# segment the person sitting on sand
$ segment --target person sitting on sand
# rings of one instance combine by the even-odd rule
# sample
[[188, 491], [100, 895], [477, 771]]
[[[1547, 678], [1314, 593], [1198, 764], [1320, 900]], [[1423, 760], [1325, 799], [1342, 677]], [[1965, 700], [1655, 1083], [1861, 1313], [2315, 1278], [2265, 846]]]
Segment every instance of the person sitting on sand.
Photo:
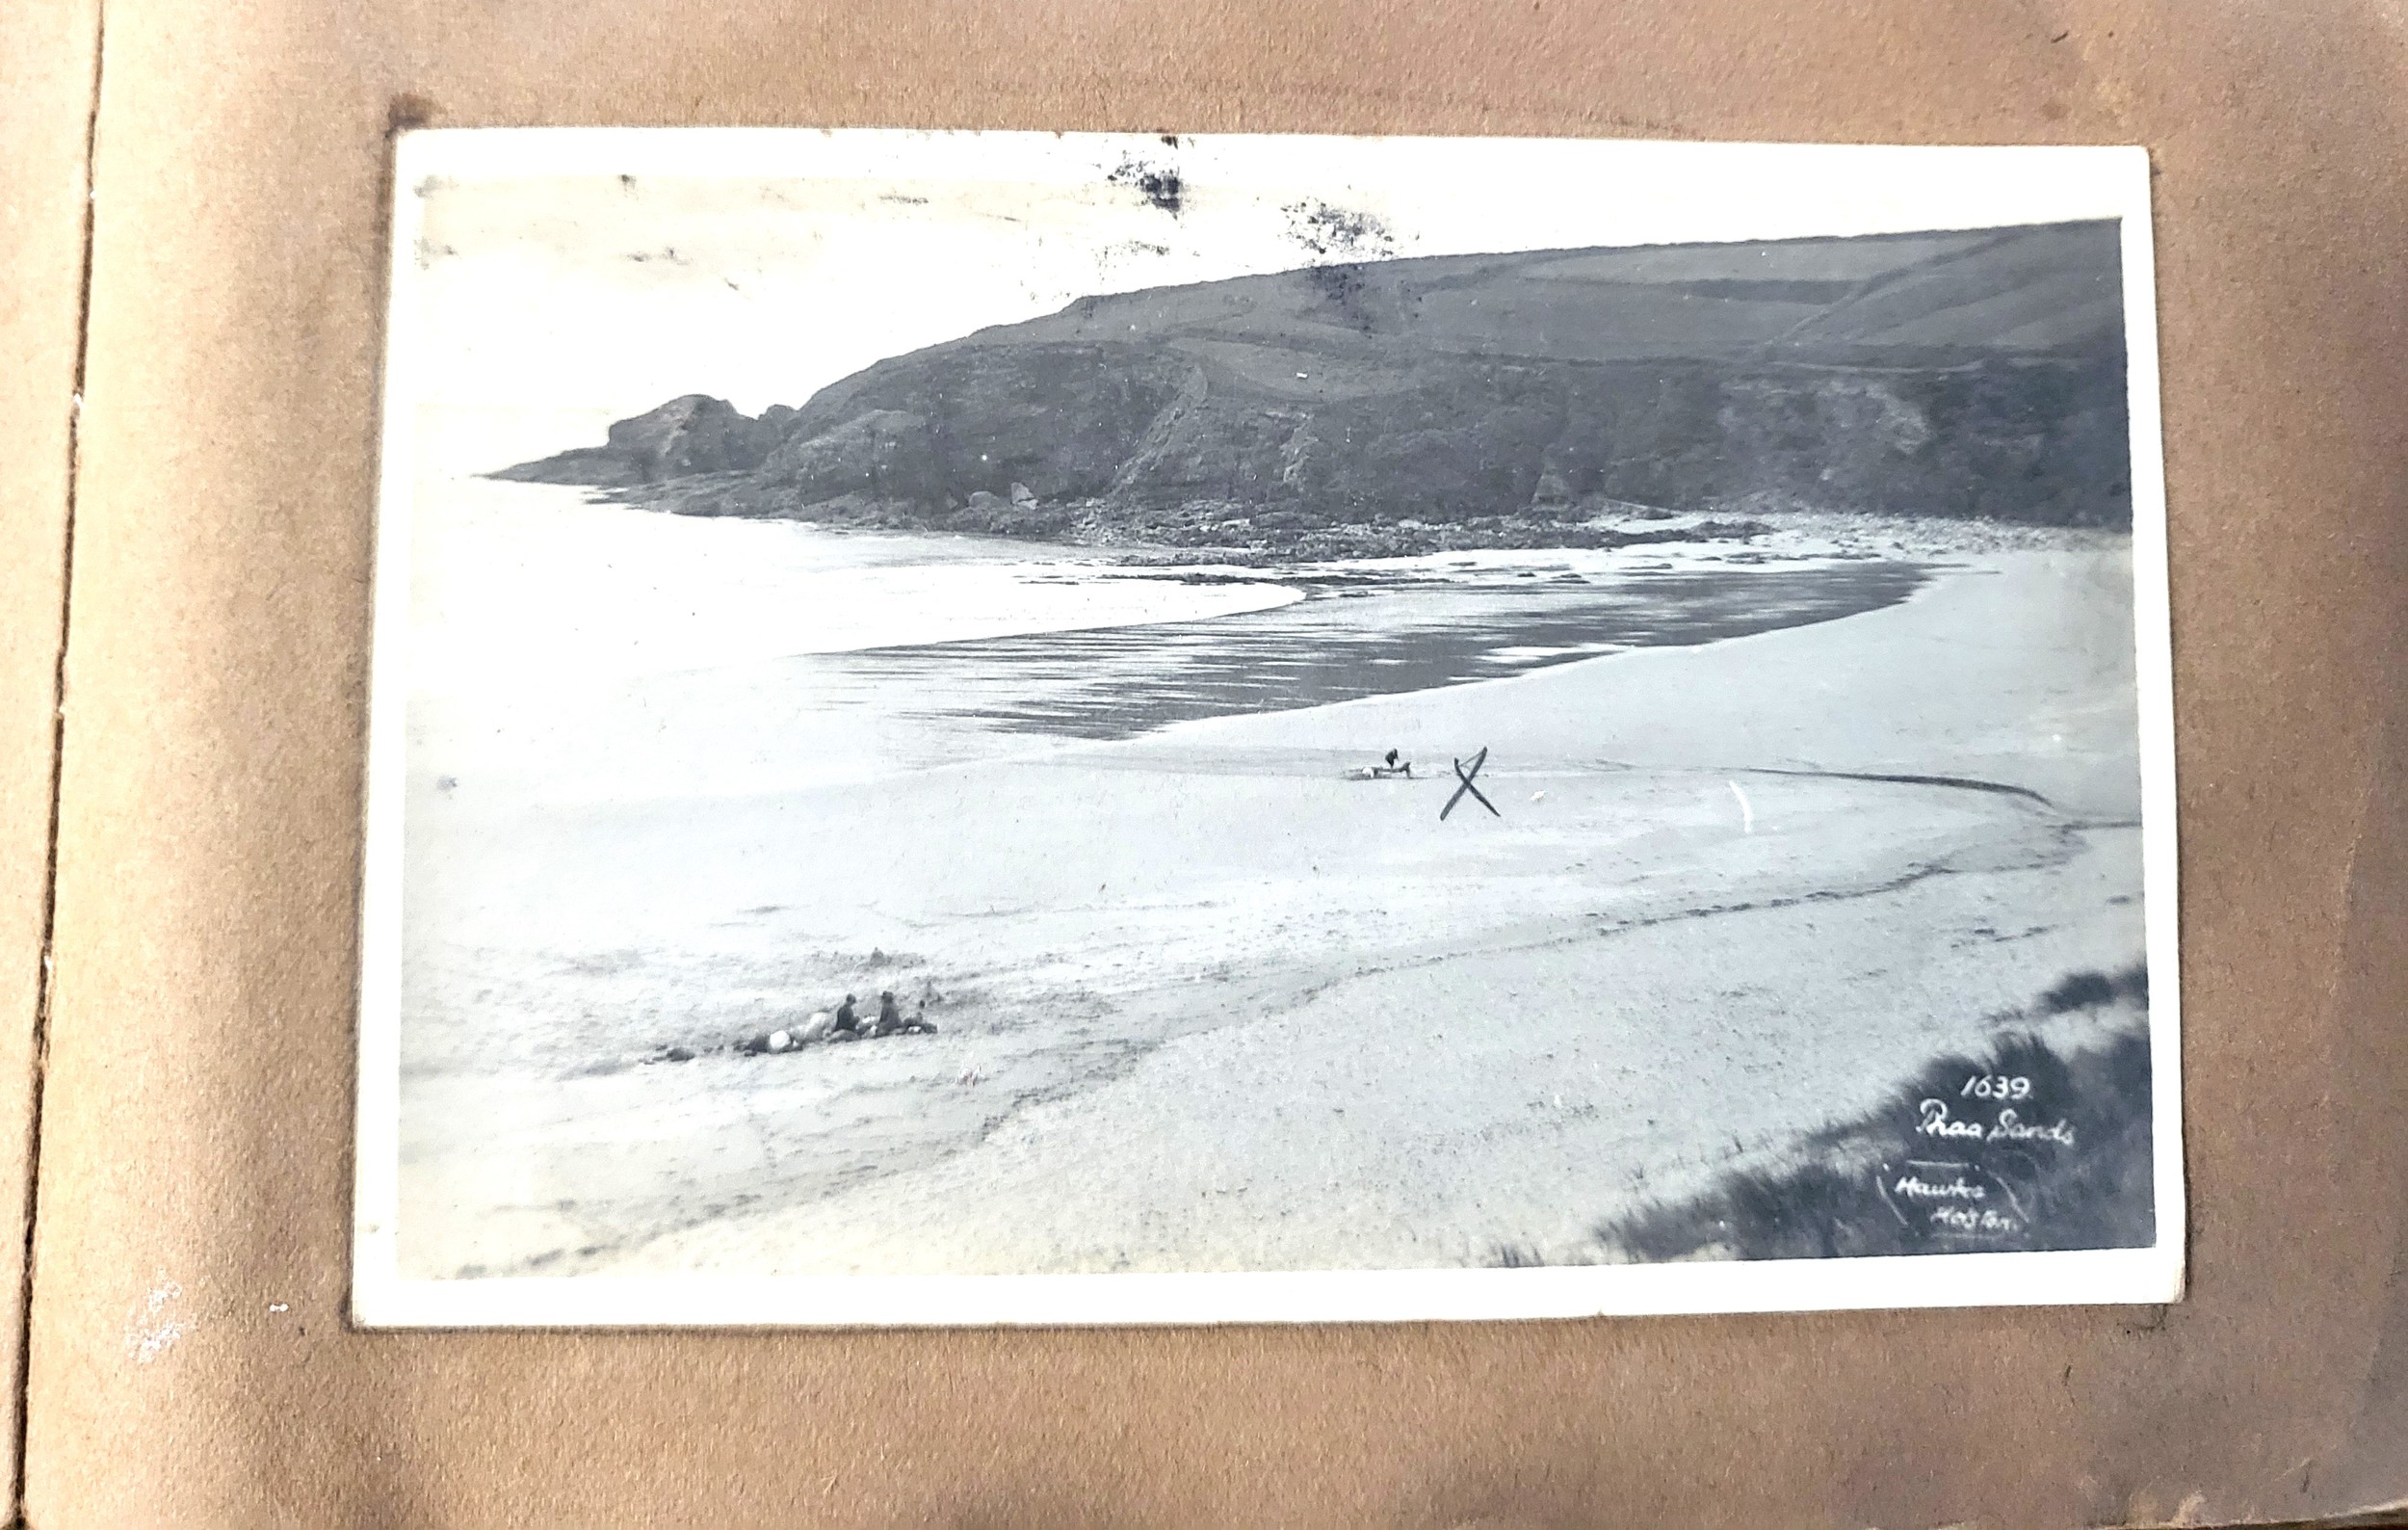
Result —
[[902, 1023], [901, 1030], [905, 1034], [936, 1034], [936, 1027], [927, 1019], [925, 1014], [926, 1004], [923, 1000], [915, 1009], [913, 1016]]
[[1400, 752], [1393, 747], [1385, 755], [1385, 767], [1390, 774], [1400, 774], [1410, 778], [1412, 768], [1410, 761], [1400, 761]]
[[828, 1040], [856, 1040], [860, 1038], [860, 1021], [854, 1007], [856, 1002], [856, 996], [849, 992], [836, 1012], [828, 1033]]
[[899, 1033], [905, 1027], [892, 990], [883, 990], [880, 995], [880, 1007], [871, 1036], [883, 1037]]

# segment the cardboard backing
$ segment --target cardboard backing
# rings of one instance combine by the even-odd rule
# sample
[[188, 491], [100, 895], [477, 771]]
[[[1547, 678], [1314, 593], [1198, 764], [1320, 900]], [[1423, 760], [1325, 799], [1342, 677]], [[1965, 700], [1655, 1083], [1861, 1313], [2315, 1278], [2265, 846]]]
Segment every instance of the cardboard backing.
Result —
[[97, 21], [92, 4], [71, 0], [53, 5], [0, 0], [0, 1373], [10, 1384], [0, 1411], [0, 1491], [13, 1509], [21, 1394], [25, 1239], [48, 900], [59, 672], [85, 248], [88, 157]]
[[[2225, 0], [1987, 0], [1375, 3], [728, 4], [115, 0], [107, 15], [72, 619], [31, 1357], [27, 1500], [36, 1526], [380, 1525], [2063, 1524], [2304, 1518], [2408, 1497], [2408, 1131], [2393, 1109], [2408, 1083], [2397, 667], [2408, 357], [2397, 301], [2408, 224], [2402, 18], [2383, 0], [2277, 9]], [[2178, 704], [2192, 1296], [2178, 1306], [1262, 1331], [362, 1333], [346, 1329], [355, 890], [389, 131], [415, 124], [683, 123], [1527, 134], [1961, 143], [2142, 143], [2155, 158]]]

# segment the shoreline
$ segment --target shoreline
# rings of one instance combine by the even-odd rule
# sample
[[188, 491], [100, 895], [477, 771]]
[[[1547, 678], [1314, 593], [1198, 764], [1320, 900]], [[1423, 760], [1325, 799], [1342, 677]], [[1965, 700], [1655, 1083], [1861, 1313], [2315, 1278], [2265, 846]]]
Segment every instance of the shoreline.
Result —
[[[987, 518], [935, 517], [909, 504], [837, 499], [772, 514], [735, 514], [715, 507], [731, 475], [696, 474], [678, 479], [628, 486], [574, 485], [589, 502], [700, 520], [805, 525], [839, 535], [951, 538], [1049, 548], [1106, 558], [1132, 567], [1212, 566], [1254, 571], [1291, 570], [1324, 564], [1421, 559], [1450, 554], [1597, 551], [1697, 544], [1773, 549], [1788, 557], [1820, 546], [1839, 556], [1947, 556], [1976, 552], [2096, 547], [2131, 538], [2131, 528], [1828, 509], [1769, 492], [1687, 510], [1610, 500], [1449, 519], [1343, 520], [1312, 515], [1305, 524], [1274, 507], [1202, 503], [1172, 510], [1112, 505], [1101, 499], [1004, 507]], [[504, 470], [472, 475], [504, 484], [544, 481], [509, 478]]]
[[[1464, 1065], [1416, 1029], [1429, 1016], [1477, 1012], [1488, 989], [1530, 972], [1558, 1020], [1651, 971], [1619, 1046], [1640, 1058], [1662, 1027], [1686, 1025], [1741, 1067], [1819, 1003], [1834, 1017], [1886, 986], [1847, 963], [1925, 936], [1968, 941], [1919, 1008], [1892, 1009], [1885, 1050], [1851, 1057], [1849, 1077], [1870, 1077], [1911, 1038], [1951, 1045], [2065, 964], [2124, 958], [2065, 944], [2138, 942], [2136, 832], [2114, 827], [2119, 759], [2111, 716], [2053, 716], [2069, 686], [1995, 644], [1947, 656], [1948, 673], [1875, 675], [1864, 655], [1938, 652], [1912, 634], [2006, 614], [2046, 624], [2049, 588], [2087, 589], [2117, 576], [2119, 553], [2098, 549], [1987, 554], [1948, 571], [1907, 601], [1856, 616], [1687, 648], [1639, 649], [1474, 684], [1193, 724], [984, 776], [969, 767], [912, 795], [773, 797], [688, 854], [765, 912], [728, 939], [776, 949], [778, 929], [820, 933], [820, 954], [732, 975], [724, 949], [629, 950], [629, 992], [684, 993], [697, 981], [754, 992], [707, 1024], [751, 1026], [796, 989], [836, 982], [874, 941], [947, 996], [944, 1034], [793, 1057], [727, 1058], [598, 1074], [420, 1072], [406, 1087], [429, 1109], [405, 1112], [405, 1208], [446, 1206], [439, 1244], [404, 1236], [404, 1262], [425, 1274], [692, 1267], [760, 1273], [941, 1255], [895, 1226], [959, 1228], [949, 1269], [1002, 1246], [1043, 1206], [1082, 1267], [1194, 1267], [1200, 1249], [1355, 1249], [1364, 1234], [1335, 1225], [1360, 1198], [1291, 1183], [1322, 1222], [1274, 1248], [1207, 1187], [1163, 1227], [1109, 1148], [1144, 1121], [1206, 1165], [1238, 1153], [1269, 1195], [1268, 1104], [1307, 1077], [1362, 1095], [1366, 1054], [1427, 1058], [1435, 1079]], [[1360, 1171], [1401, 1209], [1380, 1213], [1460, 1263], [1484, 1237], [1554, 1245], [1479, 1193], [1477, 1161], [1429, 1143], [1499, 1128], [1497, 1100], [1446, 1096], [1430, 1119], [1354, 1122]], [[1334, 723], [1348, 739], [1504, 738], [1490, 776], [1514, 819], [1400, 830], [1395, 810], [1451, 783], [1353, 786], [1319, 767]], [[953, 905], [865, 912], [788, 888], [756, 845], [794, 842], [796, 813], [868, 847], [867, 885], [1011, 884], [956, 886]], [[1009, 836], [949, 847], [935, 861], [883, 827], [956, 815], [967, 792], [1003, 822], [1042, 820], [1067, 792], [1095, 804], [1096, 824], [1027, 865]], [[1688, 1150], [1606, 1126], [1612, 1092], [1594, 1081], [1541, 1139], [1584, 1161], [1618, 1161], [1662, 1183]], [[1729, 969], [1743, 931], [1766, 971], [1805, 963], [1823, 976], [1784, 979], [1793, 999], [1742, 1025], [1730, 1000], [1698, 1001], [1697, 974]], [[1941, 785], [1848, 778], [1888, 769], [2003, 779], [2048, 798], [2049, 806]], [[1165, 879], [1114, 849], [1133, 840], [1162, 845], [1192, 874]], [[489, 1121], [479, 1143], [434, 1144], [411, 1121]], [[1284, 827], [1241, 857], [1225, 841], [1268, 810]], [[2031, 758], [2034, 720], [2076, 728], [2075, 745]], [[1478, 1054], [1495, 1068], [1528, 1063], [1495, 1026]], [[1749, 708], [1668, 708], [1669, 697], [1744, 693]], [[1815, 1125], [1775, 1113], [1746, 1129], [1768, 1144]], [[629, 822], [620, 851], [639, 861], [661, 831]], [[1822, 775], [1751, 777], [1740, 802], [1735, 772], [1804, 764]], [[516, 1157], [518, 1187], [495, 1196], [494, 1153]], [[1596, 1198], [1557, 1194], [1557, 1210], [1592, 1218]], [[1392, 1080], [1398, 1101], [1417, 1099], [1413, 1075]], [[1056, 1171], [1086, 1165], [1074, 1196]], [[1218, 1107], [1186, 1116], [1200, 1088]], [[1311, 1131], [1282, 1149], [1310, 1156]]]
[[[563, 802], [779, 790], [837, 772], [858, 778], [993, 752], [997, 735], [1115, 738], [1179, 719], [1316, 705], [1348, 695], [1418, 689], [1544, 667], [1624, 646], [1672, 644], [1814, 620], [1889, 601], [1924, 577], [1924, 562], [1801, 544], [1785, 550], [1703, 541], [1618, 551], [1479, 552], [1249, 570], [1223, 566], [1134, 564], [1042, 544], [751, 523], [684, 523], [626, 507], [583, 505], [564, 488], [500, 484], [429, 513], [441, 567], [423, 570], [410, 651], [413, 804], [438, 818], [456, 803], [542, 811]], [[895, 705], [890, 697], [926, 680], [934, 710]]]

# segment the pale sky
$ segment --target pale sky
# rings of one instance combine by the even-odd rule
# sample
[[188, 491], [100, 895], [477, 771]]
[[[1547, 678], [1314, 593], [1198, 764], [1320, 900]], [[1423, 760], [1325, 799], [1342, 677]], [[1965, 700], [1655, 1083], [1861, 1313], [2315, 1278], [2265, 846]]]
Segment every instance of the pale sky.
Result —
[[[401, 144], [391, 402], [424, 411], [458, 466], [483, 467], [600, 439], [600, 424], [691, 391], [724, 396], [748, 412], [791, 403], [874, 361], [974, 330], [1050, 313], [1084, 295], [1219, 278], [1340, 259], [1998, 225], [2133, 214], [2145, 206], [2146, 168], [2138, 150], [1870, 148], [1570, 141], [1214, 138], [1166, 145], [1157, 137], [845, 131], [563, 129], [416, 132]], [[1373, 236], [1353, 251], [1327, 249], [1325, 207], [1363, 220]], [[1137, 171], [1179, 176], [1177, 212], [1149, 200]]]

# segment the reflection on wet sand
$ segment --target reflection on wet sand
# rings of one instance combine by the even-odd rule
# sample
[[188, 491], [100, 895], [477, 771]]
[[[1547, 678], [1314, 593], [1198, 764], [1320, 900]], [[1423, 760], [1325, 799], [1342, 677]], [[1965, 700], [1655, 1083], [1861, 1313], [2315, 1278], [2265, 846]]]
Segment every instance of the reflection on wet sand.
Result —
[[809, 659], [839, 684], [902, 688], [931, 699], [904, 712], [929, 721], [971, 721], [1000, 731], [1103, 740], [1124, 738], [1193, 719], [1295, 709], [1493, 678], [1632, 647], [1695, 645], [1852, 615], [1903, 600], [1925, 581], [1925, 569], [1899, 562], [1864, 562], [1822, 567], [1590, 575], [1500, 567], [1468, 574], [1327, 577], [1296, 581], [1308, 597], [1293, 605], [1213, 619], [874, 649]]

